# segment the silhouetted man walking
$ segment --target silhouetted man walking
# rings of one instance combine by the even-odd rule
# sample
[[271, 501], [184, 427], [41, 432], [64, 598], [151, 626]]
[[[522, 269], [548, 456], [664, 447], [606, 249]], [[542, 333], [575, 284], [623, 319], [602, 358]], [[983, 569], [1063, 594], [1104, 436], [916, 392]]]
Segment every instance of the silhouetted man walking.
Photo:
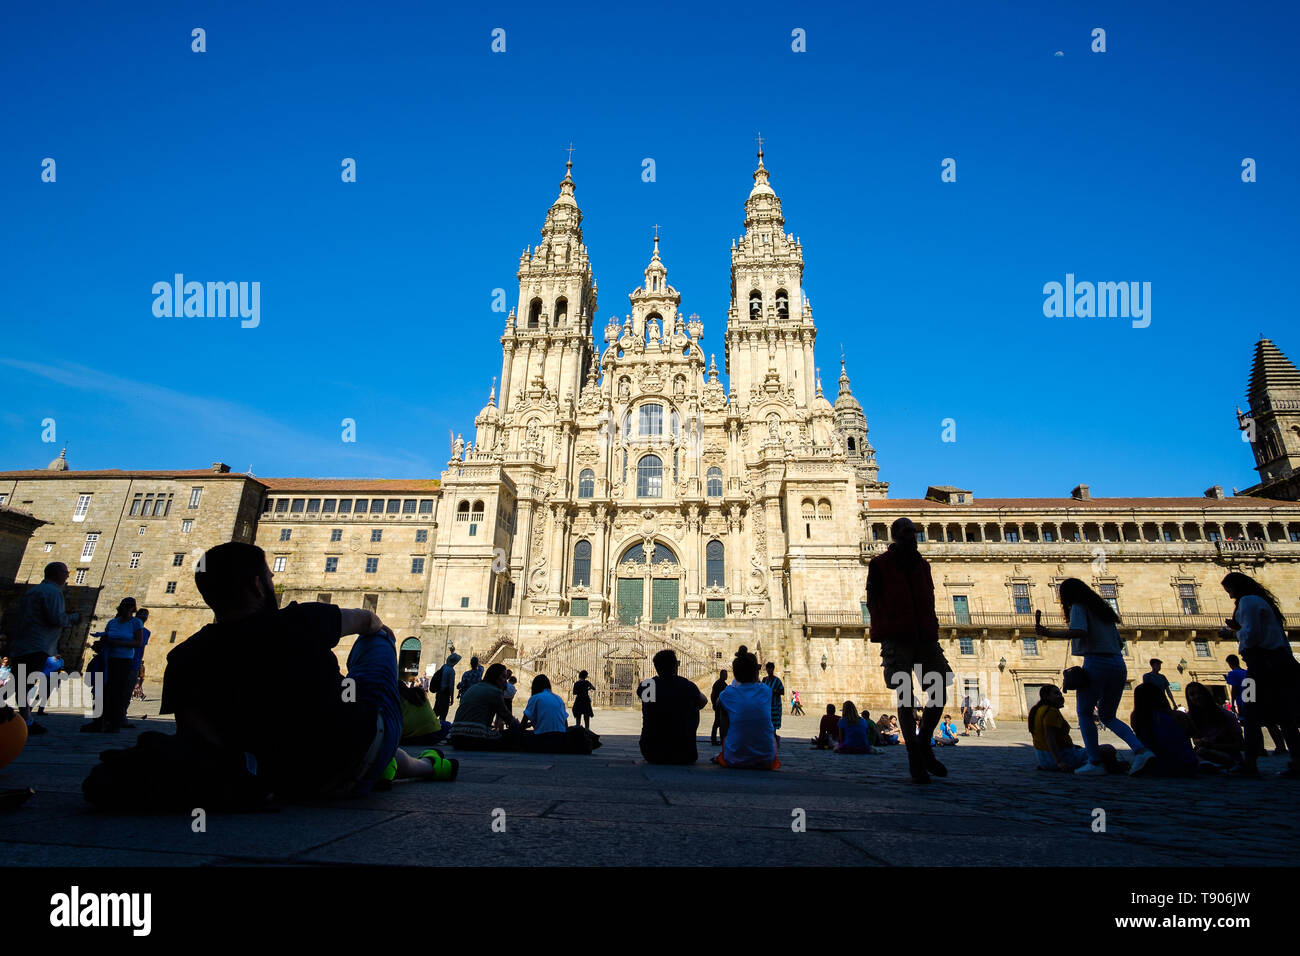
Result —
[[[899, 518], [891, 526], [892, 545], [869, 563], [867, 590], [871, 642], [880, 643], [885, 679], [897, 694], [900, 730], [907, 747], [912, 783], [930, 783], [930, 775], [947, 776], [947, 770], [934, 756], [929, 742], [940, 720], [953, 676], [938, 641], [938, 623], [934, 608], [934, 588], [929, 565], [918, 553], [918, 530], [909, 518]], [[917, 702], [913, 682], [913, 671], [920, 682], [923, 705], [919, 727], [915, 715]]]

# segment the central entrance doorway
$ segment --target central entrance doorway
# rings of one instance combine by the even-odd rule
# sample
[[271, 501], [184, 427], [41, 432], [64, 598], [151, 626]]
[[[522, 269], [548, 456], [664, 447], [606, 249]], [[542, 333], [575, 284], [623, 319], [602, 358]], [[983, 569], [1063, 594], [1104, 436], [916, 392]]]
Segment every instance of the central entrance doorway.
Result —
[[649, 554], [644, 544], [633, 545], [624, 552], [617, 565], [617, 617], [621, 624], [632, 625], [647, 621], [646, 609], [649, 609], [648, 623], [662, 623], [680, 616], [680, 593], [681, 569], [677, 556], [667, 545], [656, 542], [649, 546]]

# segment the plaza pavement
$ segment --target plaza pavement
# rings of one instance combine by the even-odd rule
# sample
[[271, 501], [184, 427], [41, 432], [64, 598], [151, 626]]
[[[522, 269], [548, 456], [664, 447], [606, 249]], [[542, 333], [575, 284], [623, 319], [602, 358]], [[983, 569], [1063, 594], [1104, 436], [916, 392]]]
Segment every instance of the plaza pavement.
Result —
[[[599, 710], [592, 725], [605, 744], [590, 756], [460, 753], [460, 779], [452, 784], [400, 782], [391, 791], [357, 799], [246, 814], [209, 814], [205, 833], [194, 833], [188, 816], [121, 816], [94, 812], [82, 798], [80, 784], [103, 748], [128, 745], [141, 729], [173, 730], [171, 721], [157, 716], [156, 688], [150, 701], [131, 706], [136, 730], [113, 737], [77, 733], [83, 718], [68, 710], [43, 717], [51, 733], [31, 739], [18, 760], [0, 772], [0, 789], [31, 786], [38, 791], [21, 809], [0, 814], [0, 856], [6, 865], [98, 866], [239, 864], [562, 865], [937, 865], [1204, 866], [1293, 864], [1300, 842], [1296, 818], [1300, 784], [1275, 778], [1256, 782], [1212, 776], [1181, 782], [1111, 776], [1087, 779], [1036, 771], [1023, 724], [1006, 719], [997, 730], [940, 752], [952, 775], [925, 788], [909, 784], [903, 748], [887, 748], [881, 755], [843, 756], [809, 749], [818, 714], [784, 719], [780, 772], [724, 770], [706, 762], [715, 749], [701, 736], [701, 763], [691, 767], [655, 767], [642, 762], [637, 748], [638, 712]], [[1266, 772], [1283, 768], [1285, 757], [1262, 760]], [[1105, 832], [1092, 831], [1097, 808], [1105, 812]], [[807, 820], [805, 833], [792, 828], [799, 810]], [[503, 810], [505, 832], [493, 829]], [[306, 748], [326, 745], [304, 736]]]

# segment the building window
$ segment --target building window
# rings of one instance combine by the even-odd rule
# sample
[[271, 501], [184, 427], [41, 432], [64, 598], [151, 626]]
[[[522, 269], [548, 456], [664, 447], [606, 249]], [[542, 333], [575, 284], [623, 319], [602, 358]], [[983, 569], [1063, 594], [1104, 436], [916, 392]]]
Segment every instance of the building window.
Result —
[[[400, 513], [401, 505], [401, 499], [391, 499], [387, 501], [386, 513], [391, 514], [395, 514]], [[376, 509], [372, 508], [372, 512]]]
[[84, 520], [88, 511], [89, 505], [91, 498], [91, 494], [80, 494], [78, 498], [74, 511], [73, 520], [79, 522]]
[[165, 497], [160, 494], [154, 503], [153, 516], [165, 516], [169, 514], [171, 501], [174, 496], [170, 494]]
[[368, 507], [368, 499], [356, 499], [354, 507], [354, 513], [359, 514], [367, 513]]
[[1209, 658], [1212, 656], [1208, 640], [1195, 640], [1194, 645], [1197, 658]]
[[317, 593], [317, 603], [330, 604], [332, 596], [330, 593]]
[[365, 594], [363, 597], [363, 609], [366, 610], [377, 613], [378, 595], [376, 594]]
[[288, 512], [289, 508], [289, 499], [285, 498], [276, 499], [275, 506], [275, 513], [279, 514]]
[[969, 610], [969, 605], [968, 596], [964, 595], [953, 595], [953, 603], [955, 619], [958, 625], [970, 625], [971, 621]]
[[867, 602], [863, 601], [860, 604], [861, 618], [864, 625], [870, 625], [870, 614]]
[[129, 569], [138, 569], [140, 565], [140, 560], [143, 552], [132, 552], [130, 556]]
[[427, 543], [428, 529], [418, 529], [415, 538], [416, 543]]
[[54, 542], [45, 542], [43, 549], [45, 553], [51, 553], [54, 546]]
[[1199, 606], [1197, 601], [1195, 584], [1191, 583], [1179, 583], [1178, 590], [1182, 611], [1182, 613], [1189, 615], [1194, 615], [1199, 613]]
[[327, 557], [325, 563], [325, 573], [333, 573], [337, 572], [339, 558], [335, 557]]
[[461, 608], [469, 608], [469, 599], [467, 596], [461, 598], [461, 602], [460, 604]]
[[637, 462], [637, 496], [641, 498], [658, 498], [662, 496], [662, 463], [660, 458], [654, 455], [646, 455]]
[[402, 502], [402, 514], [415, 514], [417, 510], [417, 501], [414, 499], [404, 499]]
[[165, 593], [169, 594], [173, 594], [176, 592], [177, 582], [175, 581], [168, 581], [165, 588]]
[[1038, 643], [1036, 637], [1024, 637], [1022, 641], [1023, 652], [1024, 656], [1035, 657], [1039, 655]]
[[370, 540], [373, 543], [377, 543], [382, 541], [382, 529], [372, 529]]
[[722, 497], [723, 491], [722, 472], [720, 468], [712, 467], [706, 472], [706, 493], [708, 497], [713, 498]]
[[182, 567], [184, 562], [185, 553], [174, 553], [173, 558], [173, 567]]
[[469, 526], [468, 535], [471, 536], [476, 536], [477, 524], [471, 523]]
[[377, 572], [379, 557], [367, 557], [365, 564], [365, 573], [370, 574], [378, 573]]
[[571, 616], [578, 617], [589, 617], [589, 599], [584, 597], [582, 598], [574, 598], [570, 599]]
[[418, 513], [423, 514], [433, 514], [433, 499], [420, 499], [419, 504]]
[[585, 469], [579, 474], [578, 489], [578, 498], [592, 498], [594, 495], [594, 472], [590, 469]]
[[337, 503], [336, 499], [324, 499], [322, 503], [322, 507], [321, 509], [322, 513], [334, 513], [336, 510], [336, 505]]
[[971, 637], [959, 637], [960, 654], [964, 656], [972, 656], [975, 652], [973, 638]]
[[279, 539], [282, 542], [286, 542], [291, 540], [291, 529], [285, 528], [280, 530]]
[[130, 514], [132, 516], [137, 516], [140, 514], [143, 496], [140, 494], [136, 494], [133, 499]]
[[1004, 541], [1008, 543], [1016, 543], [1020, 541], [1019, 530], [1006, 530], [1004, 533]]
[[75, 584], [80, 585], [84, 585], [88, 569], [84, 568], [78, 568], [75, 575]]
[[351, 499], [341, 499], [338, 503], [338, 514], [350, 514], [353, 510], [353, 503]]
[[287, 558], [283, 556], [278, 556], [274, 558], [274, 562], [272, 570], [277, 573], [285, 571]]
[[342, 535], [342, 529], [331, 529], [329, 542], [340, 542]]
[[573, 570], [572, 581], [573, 586], [590, 587], [591, 555], [591, 543], [586, 540], [581, 540], [576, 543], [574, 550]]
[[181, 532], [186, 534], [191, 533], [193, 525], [193, 519], [182, 519]]
[[725, 552], [723, 542], [714, 539], [706, 544], [706, 587], [725, 587]]
[[641, 406], [639, 414], [639, 436], [644, 437], [661, 436], [663, 432], [663, 406], [656, 404], [649, 404]]
[[1031, 613], [1031, 605], [1028, 584], [1013, 584], [1013, 590], [1014, 610], [1016, 614], [1026, 615]]
[[1117, 585], [1113, 583], [1101, 583], [1099, 586], [1099, 594], [1111, 607], [1114, 612], [1118, 615]]
[[145, 535], [146, 531], [146, 526], [138, 526], [138, 535], [141, 536]]
[[1051, 531], [1042, 531], [1042, 540], [1047, 543], [1053, 542], [1056, 540], [1055, 533]]
[[1172, 532], [1166, 529], [1162, 531], [1163, 540], [1166, 542], [1173, 542], [1174, 538]]
[[713, 619], [722, 619], [726, 617], [726, 604], [725, 599], [710, 598], [706, 602], [706, 618]]
[[302, 498], [296, 498], [292, 500], [290, 511], [295, 514], [305, 513], [306, 500]]
[[424, 557], [413, 557], [411, 565], [411, 574], [422, 574], [424, 570], [424, 565], [425, 561]]
[[321, 499], [309, 499], [307, 503], [307, 513], [311, 513], [315, 514], [320, 512]]
[[192, 487], [188, 508], [193, 509], [197, 509], [199, 506], [202, 493], [202, 487]]
[[99, 533], [88, 533], [86, 536], [81, 557], [82, 560], [88, 560], [92, 559], [95, 553], [100, 535]]

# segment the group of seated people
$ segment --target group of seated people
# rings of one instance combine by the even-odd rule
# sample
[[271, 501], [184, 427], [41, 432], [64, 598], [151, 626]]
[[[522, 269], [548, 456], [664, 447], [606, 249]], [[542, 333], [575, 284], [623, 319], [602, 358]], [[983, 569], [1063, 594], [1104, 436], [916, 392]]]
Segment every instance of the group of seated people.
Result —
[[514, 717], [506, 698], [508, 671], [504, 664], [496, 663], [487, 668], [482, 679], [463, 692], [453, 721], [446, 731], [450, 744], [458, 750], [481, 751], [589, 754], [601, 745], [599, 736], [580, 726], [568, 726], [569, 715], [563, 699], [552, 691], [549, 678], [541, 673], [533, 679], [530, 697], [521, 720]]
[[[1230, 709], [1217, 703], [1207, 686], [1193, 681], [1186, 688], [1187, 711], [1175, 710], [1159, 685], [1144, 682], [1133, 689], [1134, 706], [1128, 723], [1144, 747], [1154, 755], [1140, 767], [1139, 776], [1188, 777], [1203, 772], [1233, 771], [1243, 766], [1245, 745], [1242, 726]], [[1072, 772], [1089, 760], [1085, 749], [1071, 742], [1069, 724], [1061, 711], [1066, 701], [1060, 688], [1052, 684], [1041, 687], [1039, 702], [1031, 709], [1028, 722], [1039, 770]], [[1101, 761], [1109, 772], [1124, 773], [1130, 768], [1111, 745], [1099, 744]]]
[[870, 719], [870, 711], [863, 711], [860, 715], [853, 701], [844, 701], [842, 715], [837, 717], [835, 704], [828, 704], [826, 711], [819, 724], [818, 736], [812, 739], [813, 749], [828, 750], [843, 754], [867, 754], [875, 752], [877, 747], [898, 742], [897, 732], [892, 732], [892, 741], [885, 741], [884, 736], [891, 736], [888, 732], [882, 734], [882, 728], [892, 718], [882, 717], [879, 725]]

